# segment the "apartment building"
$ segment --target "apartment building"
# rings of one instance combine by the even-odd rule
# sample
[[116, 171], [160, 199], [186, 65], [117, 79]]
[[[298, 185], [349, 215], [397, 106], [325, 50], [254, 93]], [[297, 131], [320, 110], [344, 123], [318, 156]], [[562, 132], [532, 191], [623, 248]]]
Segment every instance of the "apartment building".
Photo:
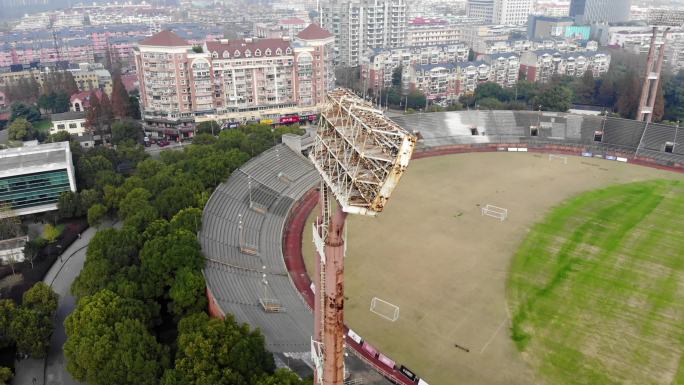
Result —
[[527, 19], [532, 9], [532, 0], [495, 0], [493, 22], [500, 25], [524, 25], [527, 23]]
[[569, 11], [569, 16], [574, 18], [579, 23], [593, 23], [597, 22], [610, 23], [624, 22], [629, 20], [630, 12], [631, 0], [571, 0]]
[[325, 29], [332, 32], [335, 37], [337, 55], [335, 59], [336, 65], [351, 66], [359, 65], [367, 50], [377, 48], [394, 48], [404, 46], [406, 39], [407, 13], [407, 5], [405, 0], [344, 0], [327, 2], [322, 8], [322, 22]]
[[516, 39], [518, 40], [494, 41], [486, 41], [479, 45], [479, 49], [478, 54], [488, 55], [504, 53], [515, 53], [519, 55], [527, 51], [550, 50], [556, 50], [560, 52], [595, 51], [598, 49], [598, 43], [594, 41], [590, 41], [583, 43], [569, 39], [550, 39], [538, 40]]
[[72, 69], [68, 70], [72, 75], [80, 91], [90, 92], [91, 91], [102, 90], [111, 96], [113, 83], [111, 73], [105, 69], [103, 65], [99, 63], [80, 63], [78, 69]]
[[411, 65], [421, 65], [465, 62], [468, 58], [469, 50], [465, 44], [461, 44], [440, 45], [420, 47], [405, 47], [390, 49], [379, 49], [375, 50], [373, 55], [367, 58], [362, 62], [361, 69], [361, 75], [364, 82], [368, 85], [366, 86], [374, 91], [392, 86], [392, 75], [396, 69], [401, 67], [406, 72]]
[[490, 24], [494, 22], [495, 0], [468, 0], [466, 4], [466, 13], [468, 17], [480, 19], [486, 24]]
[[542, 82], [546, 82], [551, 79], [554, 75], [579, 77], [583, 76], [586, 71], [591, 71], [595, 78], [599, 77], [607, 72], [610, 65], [611, 57], [609, 53], [603, 52], [567, 52], [565, 53], [553, 50], [542, 50], [522, 53], [520, 61], [520, 71], [527, 81]]
[[269, 23], [254, 23], [254, 36], [260, 38], [273, 38], [288, 37], [293, 41], [296, 35], [309, 25], [308, 22], [300, 18], [292, 17]]
[[421, 26], [409, 27], [406, 32], [406, 46], [430, 46], [455, 44], [461, 41], [461, 28], [453, 25], [431, 25], [427, 26]]
[[195, 121], [210, 119], [226, 123], [233, 122], [260, 121], [275, 122], [287, 115], [307, 115], [315, 113], [324, 101], [326, 93], [334, 87], [333, 59], [334, 37], [316, 24], [312, 24], [296, 35], [294, 42], [287, 38], [243, 39], [210, 41], [205, 43], [201, 52], [192, 49], [192, 45], [172, 32], [166, 30], [140, 42], [135, 54], [139, 80], [145, 129], [172, 138], [192, 136]]

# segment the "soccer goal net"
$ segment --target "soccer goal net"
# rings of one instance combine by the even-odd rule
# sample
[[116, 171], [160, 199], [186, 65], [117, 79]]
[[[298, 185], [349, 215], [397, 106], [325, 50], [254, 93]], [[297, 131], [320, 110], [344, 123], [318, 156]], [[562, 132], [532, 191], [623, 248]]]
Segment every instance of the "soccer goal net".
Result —
[[481, 212], [483, 216], [488, 216], [496, 218], [500, 220], [500, 221], [504, 221], [507, 217], [508, 213], [507, 209], [488, 204], [486, 206], [482, 207]]
[[567, 156], [554, 154], [549, 154], [548, 158], [550, 162], [551, 161], [559, 161], [565, 164], [567, 164]]
[[370, 306], [370, 311], [392, 322], [398, 321], [399, 316], [399, 307], [395, 305], [383, 300], [376, 297], [372, 298]]

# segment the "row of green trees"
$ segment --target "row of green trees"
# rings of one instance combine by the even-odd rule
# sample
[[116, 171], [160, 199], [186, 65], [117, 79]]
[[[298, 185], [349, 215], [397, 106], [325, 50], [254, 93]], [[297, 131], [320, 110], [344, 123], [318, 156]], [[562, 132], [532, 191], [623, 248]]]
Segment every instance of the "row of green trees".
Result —
[[[159, 160], [135, 157], [142, 148], [129, 140], [120, 143], [115, 150], [98, 148], [75, 154], [80, 194], [63, 194], [58, 210], [66, 216], [87, 214], [90, 222], [96, 224], [96, 216], [108, 216], [124, 222], [121, 229], [100, 229], [90, 242], [83, 270], [70, 289], [78, 301], [77, 309], [65, 321], [68, 339], [64, 347], [70, 373], [78, 380], [94, 385], [112, 384], [251, 384], [260, 385], [283, 384], [299, 385], [304, 383], [289, 371], [276, 371], [272, 355], [265, 350], [263, 337], [260, 332], [239, 324], [229, 315], [224, 320], [208, 318], [203, 273], [204, 260], [196, 235], [200, 228], [202, 209], [214, 188], [251, 157], [271, 147], [284, 133], [301, 131], [297, 126], [272, 129], [266, 125], [253, 125], [220, 132], [218, 136], [202, 133], [197, 135], [193, 144], [180, 151], [163, 151]], [[124, 160], [135, 165], [135, 172], [126, 178], [115, 172], [116, 165]]]

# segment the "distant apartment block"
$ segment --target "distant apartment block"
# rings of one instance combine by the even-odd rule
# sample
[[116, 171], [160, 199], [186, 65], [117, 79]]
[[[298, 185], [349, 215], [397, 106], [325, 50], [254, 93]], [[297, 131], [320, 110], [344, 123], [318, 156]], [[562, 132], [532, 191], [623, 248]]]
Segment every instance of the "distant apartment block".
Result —
[[192, 136], [195, 120], [212, 119], [227, 123], [278, 119], [281, 115], [314, 113], [324, 101], [326, 93], [334, 87], [334, 76], [332, 63], [334, 39], [331, 34], [314, 23], [297, 34], [294, 41], [284, 38], [224, 40], [206, 42], [202, 52], [194, 52], [188, 42], [169, 31], [163, 31], [140, 42], [135, 54], [139, 80], [145, 129], [173, 138]]
[[495, 82], [504, 87], [512, 87], [518, 82], [519, 60], [516, 55], [501, 55], [490, 58], [486, 61], [481, 61], [439, 64], [417, 65], [411, 67], [402, 80], [408, 90], [419, 90], [425, 94], [428, 100], [437, 100], [456, 101], [460, 96], [472, 94], [480, 83]]
[[555, 75], [563, 76], [582, 77], [586, 71], [590, 71], [596, 79], [607, 72], [610, 65], [611, 57], [609, 53], [601, 52], [568, 52], [564, 53], [552, 50], [543, 50], [541, 51], [533, 51], [522, 53], [520, 61], [521, 65], [520, 71], [527, 81], [542, 82], [547, 82]]
[[647, 14], [647, 20], [648, 24], [653, 25], [663, 25], [680, 26], [684, 25], [684, 9], [676, 9], [654, 8], [649, 8]]
[[421, 26], [409, 27], [406, 32], [406, 46], [429, 46], [454, 44], [462, 41], [461, 36], [461, 27], [450, 25], [431, 25], [429, 26]]
[[569, 11], [569, 16], [574, 18], [579, 23], [585, 24], [598, 22], [607, 23], [625, 22], [629, 20], [630, 12], [631, 0], [571, 0]]
[[467, 0], [466, 9], [467, 16], [483, 20], [484, 23], [489, 24], [494, 22], [494, 18], [495, 0]]
[[72, 69], [68, 70], [72, 75], [80, 91], [92, 91], [101, 90], [105, 92], [110, 96], [112, 92], [112, 77], [110, 72], [104, 68], [103, 64], [81, 63], [78, 69]]
[[407, 13], [407, 5], [405, 0], [344, 0], [328, 2], [322, 8], [323, 27], [332, 32], [335, 37], [337, 54], [335, 61], [337, 65], [352, 66], [359, 65], [364, 56], [369, 49], [380, 48], [394, 48], [403, 46], [406, 41]]
[[493, 20], [494, 24], [505, 25], [523, 25], [527, 23], [527, 19], [532, 9], [532, 0], [495, 0]]
[[386, 88], [392, 86], [392, 75], [397, 68], [402, 68], [403, 71], [407, 71], [411, 65], [423, 65], [465, 62], [468, 58], [469, 48], [462, 43], [460, 44], [441, 45], [420, 47], [406, 47], [390, 49], [379, 49], [375, 50], [374, 54], [365, 60], [361, 66], [361, 72], [362, 80], [366, 83], [368, 87], [376, 91], [382, 88]]

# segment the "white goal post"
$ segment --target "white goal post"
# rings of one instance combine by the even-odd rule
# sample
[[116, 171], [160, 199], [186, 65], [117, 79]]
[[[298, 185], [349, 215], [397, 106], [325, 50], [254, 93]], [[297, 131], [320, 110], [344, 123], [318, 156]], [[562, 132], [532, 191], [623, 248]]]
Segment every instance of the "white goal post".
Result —
[[370, 311], [392, 322], [398, 321], [399, 316], [399, 307], [395, 305], [383, 300], [373, 296], [370, 306]]
[[549, 153], [548, 158], [549, 161], [558, 160], [562, 161], [565, 164], [567, 164], [567, 156], [564, 155], [550, 154]]
[[484, 217], [484, 215], [500, 219], [498, 220], [503, 221], [507, 218], [508, 214], [508, 213], [507, 209], [492, 205], [488, 204], [486, 206], [482, 207], [481, 212]]

